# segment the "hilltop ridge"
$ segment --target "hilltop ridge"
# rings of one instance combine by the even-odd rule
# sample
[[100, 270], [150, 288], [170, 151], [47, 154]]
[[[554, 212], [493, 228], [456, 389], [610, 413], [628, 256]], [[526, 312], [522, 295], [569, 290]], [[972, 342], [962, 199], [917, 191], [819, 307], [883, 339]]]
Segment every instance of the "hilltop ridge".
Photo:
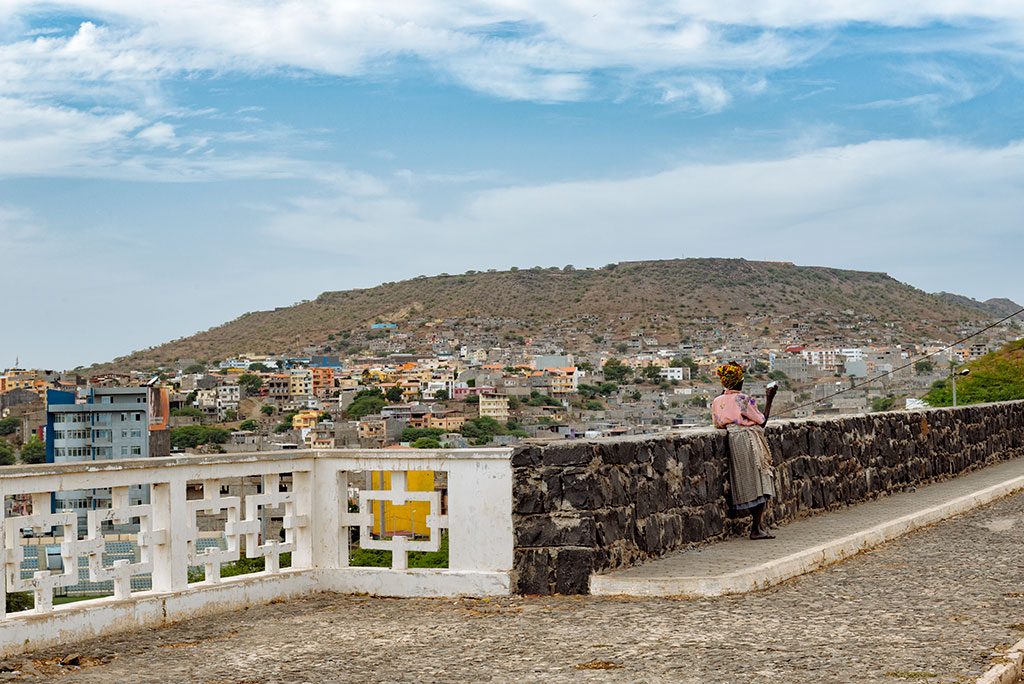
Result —
[[881, 273], [722, 258], [622, 262], [599, 268], [531, 268], [418, 277], [362, 289], [324, 292], [314, 299], [271, 310], [247, 313], [225, 324], [114, 360], [104, 366], [139, 369], [171, 364], [181, 359], [215, 360], [245, 353], [296, 353], [313, 348], [342, 355], [377, 346], [380, 333], [369, 331], [373, 323], [394, 323], [402, 350], [427, 350], [439, 339], [474, 337], [481, 344], [499, 345], [513, 339], [541, 339], [581, 349], [597, 340], [619, 339], [644, 334], [672, 344], [711, 329], [726, 335], [768, 334], [805, 341], [842, 334], [848, 338], [951, 339], [957, 329], [973, 321], [991, 321], [992, 313], [948, 296], [930, 294]]

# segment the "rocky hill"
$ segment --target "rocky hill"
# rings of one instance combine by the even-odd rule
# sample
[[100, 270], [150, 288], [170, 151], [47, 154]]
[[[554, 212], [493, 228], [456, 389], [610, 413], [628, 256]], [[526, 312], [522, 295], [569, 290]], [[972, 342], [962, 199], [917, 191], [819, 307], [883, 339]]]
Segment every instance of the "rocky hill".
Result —
[[[937, 296], [953, 304], [976, 310], [983, 314], [998, 318], [1003, 318], [1021, 310], [1021, 306], [1012, 300], [1005, 298], [993, 298], [983, 301], [979, 301], [969, 297], [952, 293], [938, 292]], [[1014, 319], [1024, 321], [1024, 314], [1017, 314]]]
[[[365, 289], [325, 292], [313, 300], [272, 310], [248, 313], [220, 326], [123, 357], [101, 367], [148, 369], [186, 359], [213, 361], [244, 353], [296, 353], [312, 349], [344, 355], [364, 351], [423, 351], [452, 338], [488, 346], [534, 340], [578, 350], [639, 335], [657, 338], [661, 344], [709, 337], [783, 340], [916, 341], [924, 338], [951, 339], [958, 329], [973, 322], [992, 320], [992, 314], [975, 306], [924, 292], [884, 274], [737, 259], [684, 259], [613, 264], [598, 269], [540, 268], [421, 277]], [[371, 330], [374, 323], [395, 323], [394, 331]], [[396, 338], [400, 340], [383, 349], [380, 337]]]

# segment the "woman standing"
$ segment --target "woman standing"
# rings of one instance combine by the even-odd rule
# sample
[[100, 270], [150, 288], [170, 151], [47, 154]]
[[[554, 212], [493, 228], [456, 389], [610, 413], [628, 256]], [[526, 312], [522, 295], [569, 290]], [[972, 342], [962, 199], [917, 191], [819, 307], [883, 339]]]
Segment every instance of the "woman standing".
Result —
[[771, 407], [777, 388], [773, 386], [768, 388], [764, 414], [759, 411], [753, 398], [742, 393], [744, 369], [739, 363], [732, 362], [718, 367], [716, 371], [725, 391], [712, 401], [712, 417], [715, 428], [728, 429], [728, 437], [730, 460], [730, 482], [734, 508], [739, 511], [750, 510], [752, 515], [750, 539], [774, 539], [762, 526], [763, 514], [768, 500], [775, 496], [775, 478], [771, 454], [763, 429], [770, 415]]

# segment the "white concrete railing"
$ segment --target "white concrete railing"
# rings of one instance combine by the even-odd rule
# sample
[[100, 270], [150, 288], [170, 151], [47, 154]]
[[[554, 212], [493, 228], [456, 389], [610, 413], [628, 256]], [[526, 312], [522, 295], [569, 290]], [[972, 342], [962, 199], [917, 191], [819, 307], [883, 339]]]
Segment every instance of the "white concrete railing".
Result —
[[[513, 550], [511, 449], [411, 450], [296, 451], [104, 461], [0, 468], [0, 525], [6, 593], [31, 591], [36, 601], [32, 610], [0, 615], [0, 654], [187, 617], [321, 590], [394, 596], [508, 595]], [[401, 505], [409, 501], [428, 501], [428, 540], [370, 535], [376, 520], [380, 522], [379, 502]], [[39, 570], [23, 578], [24, 545], [28, 530], [48, 535], [60, 529], [61, 571]], [[111, 489], [111, 507], [88, 512], [87, 532], [81, 536], [76, 512], [51, 510], [53, 492]], [[138, 559], [104, 564], [103, 522], [124, 523], [138, 520]], [[79, 584], [79, 558], [88, 558], [89, 580], [113, 582], [113, 596], [53, 606], [53, 590]], [[391, 550], [392, 568], [349, 567], [349, 540], [351, 527], [358, 529], [360, 547]], [[390, 472], [390, 488], [359, 491], [357, 512], [348, 511], [348, 474], [364, 472]], [[407, 491], [406, 476], [409, 471], [438, 471], [447, 474], [447, 513], [442, 515], [440, 491]], [[438, 549], [444, 528], [449, 535], [448, 569], [407, 569], [407, 552]], [[221, 545], [200, 549], [198, 515], [224, 515]], [[265, 571], [221, 579], [220, 566], [244, 556], [265, 558]], [[261, 494], [222, 496], [219, 481], [241, 477], [262, 477]], [[283, 510], [284, 541], [260, 539], [261, 527], [270, 509]], [[129, 505], [129, 489], [138, 485], [148, 485], [150, 503]], [[31, 512], [4, 515], [12, 500], [31, 497]], [[144, 573], [152, 576], [152, 590], [133, 591], [130, 578]], [[202, 498], [187, 498], [188, 484], [202, 484]], [[204, 580], [190, 582], [189, 567], [203, 567]], [[292, 479], [290, 491], [279, 491], [280, 478], [289, 473]], [[280, 568], [280, 554], [291, 552], [291, 567]]]

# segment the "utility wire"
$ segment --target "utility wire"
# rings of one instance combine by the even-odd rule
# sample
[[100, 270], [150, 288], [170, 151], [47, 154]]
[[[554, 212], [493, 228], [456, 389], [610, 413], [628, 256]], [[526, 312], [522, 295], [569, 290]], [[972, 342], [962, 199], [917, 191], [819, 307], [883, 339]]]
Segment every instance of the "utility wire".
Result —
[[905, 364], [893, 370], [859, 382], [853, 382], [850, 386], [821, 399], [813, 400], [788, 409], [778, 414], [772, 413], [773, 417], [785, 416], [804, 408], [817, 404], [854, 389], [860, 388], [887, 377], [907, 368], [918, 362], [939, 354], [967, 341], [980, 334], [987, 331], [1024, 312], [1024, 307], [1013, 313], [952, 343], [933, 352], [909, 361]]

